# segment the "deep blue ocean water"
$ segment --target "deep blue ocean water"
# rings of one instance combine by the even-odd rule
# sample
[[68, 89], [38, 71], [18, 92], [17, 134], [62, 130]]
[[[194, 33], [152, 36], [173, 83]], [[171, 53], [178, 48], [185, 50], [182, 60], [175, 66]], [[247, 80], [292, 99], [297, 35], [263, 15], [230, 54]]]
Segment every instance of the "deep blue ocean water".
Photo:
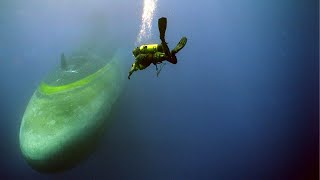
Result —
[[153, 26], [153, 35], [148, 43], [159, 43], [157, 28], [157, 18], [164, 16], [168, 17], [168, 24], [166, 38], [172, 49], [182, 36], [188, 36], [188, 44], [178, 55], [178, 65], [167, 64], [157, 79], [154, 66], [150, 66], [147, 70], [134, 73], [127, 85], [112, 114], [113, 123], [104, 136], [97, 150], [87, 159], [71, 170], [57, 174], [41, 174], [31, 169], [23, 159], [19, 146], [19, 129], [22, 117], [29, 99], [47, 72], [58, 65], [61, 52], [70, 52], [84, 42], [88, 42], [95, 48], [107, 49], [112, 53], [115, 49], [122, 48], [130, 55], [138, 33], [141, 19], [142, 1], [104, 1], [100, 0], [84, 1], [52, 1], [31, 0], [23, 2], [5, 0], [0, 2], [0, 113], [1, 120], [0, 129], [1, 146], [0, 157], [0, 178], [50, 179], [161, 179], [268, 180], [283, 180], [288, 179], [311, 180], [319, 178], [319, 18], [319, 0], [272, 0], [264, 1], [244, 0], [240, 1], [220, 0], [178, 1], [158, 0]]

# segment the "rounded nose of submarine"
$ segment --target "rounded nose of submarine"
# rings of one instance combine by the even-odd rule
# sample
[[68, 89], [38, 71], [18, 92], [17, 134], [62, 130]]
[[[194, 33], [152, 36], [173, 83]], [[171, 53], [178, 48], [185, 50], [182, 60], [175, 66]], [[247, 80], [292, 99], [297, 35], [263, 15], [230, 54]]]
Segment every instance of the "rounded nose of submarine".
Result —
[[122, 89], [122, 70], [118, 62], [119, 59], [114, 58], [107, 63], [103, 60], [97, 60], [96, 57], [75, 56], [66, 62], [73, 63], [73, 69], [59, 69], [52, 72], [40, 85], [34, 93], [29, 102], [22, 119], [19, 136], [20, 144], [20, 148], [24, 158], [33, 169], [40, 172], [46, 172], [50, 173], [63, 171], [71, 168], [75, 166], [81, 161], [87, 158], [90, 153], [94, 150], [107, 125], [110, 121], [109, 114]]

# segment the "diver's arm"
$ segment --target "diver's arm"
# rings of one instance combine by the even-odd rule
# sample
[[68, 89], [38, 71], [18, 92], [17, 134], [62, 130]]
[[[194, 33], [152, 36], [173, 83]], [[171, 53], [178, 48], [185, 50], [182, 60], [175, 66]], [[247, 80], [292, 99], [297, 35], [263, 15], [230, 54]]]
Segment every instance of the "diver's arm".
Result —
[[134, 71], [137, 71], [138, 69], [137, 63], [135, 63], [137, 62], [133, 63], [131, 68], [129, 72], [128, 79], [130, 79], [130, 77]]
[[147, 54], [139, 54], [136, 58], [134, 64], [133, 62], [132, 67], [130, 71], [129, 72], [128, 79], [130, 79], [130, 77], [134, 71], [136, 71], [142, 68], [139, 68], [139, 64], [147, 57]]

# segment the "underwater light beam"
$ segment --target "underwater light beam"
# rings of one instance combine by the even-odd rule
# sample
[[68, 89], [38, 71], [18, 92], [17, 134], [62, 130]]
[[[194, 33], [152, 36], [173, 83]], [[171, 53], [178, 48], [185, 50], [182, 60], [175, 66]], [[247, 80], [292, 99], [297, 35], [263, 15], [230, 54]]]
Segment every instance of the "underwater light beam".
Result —
[[144, 0], [142, 17], [142, 21], [140, 26], [140, 30], [138, 35], [137, 37], [136, 44], [140, 44], [141, 42], [150, 38], [151, 36], [152, 22], [155, 11], [156, 10], [157, 0]]

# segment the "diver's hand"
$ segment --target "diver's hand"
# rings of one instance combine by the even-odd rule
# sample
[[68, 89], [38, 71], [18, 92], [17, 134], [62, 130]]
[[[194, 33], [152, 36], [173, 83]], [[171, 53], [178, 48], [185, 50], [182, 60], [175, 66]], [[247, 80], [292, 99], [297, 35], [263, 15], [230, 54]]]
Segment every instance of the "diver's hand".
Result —
[[132, 76], [133, 70], [130, 70], [128, 74], [128, 79], [130, 79], [131, 74]]

